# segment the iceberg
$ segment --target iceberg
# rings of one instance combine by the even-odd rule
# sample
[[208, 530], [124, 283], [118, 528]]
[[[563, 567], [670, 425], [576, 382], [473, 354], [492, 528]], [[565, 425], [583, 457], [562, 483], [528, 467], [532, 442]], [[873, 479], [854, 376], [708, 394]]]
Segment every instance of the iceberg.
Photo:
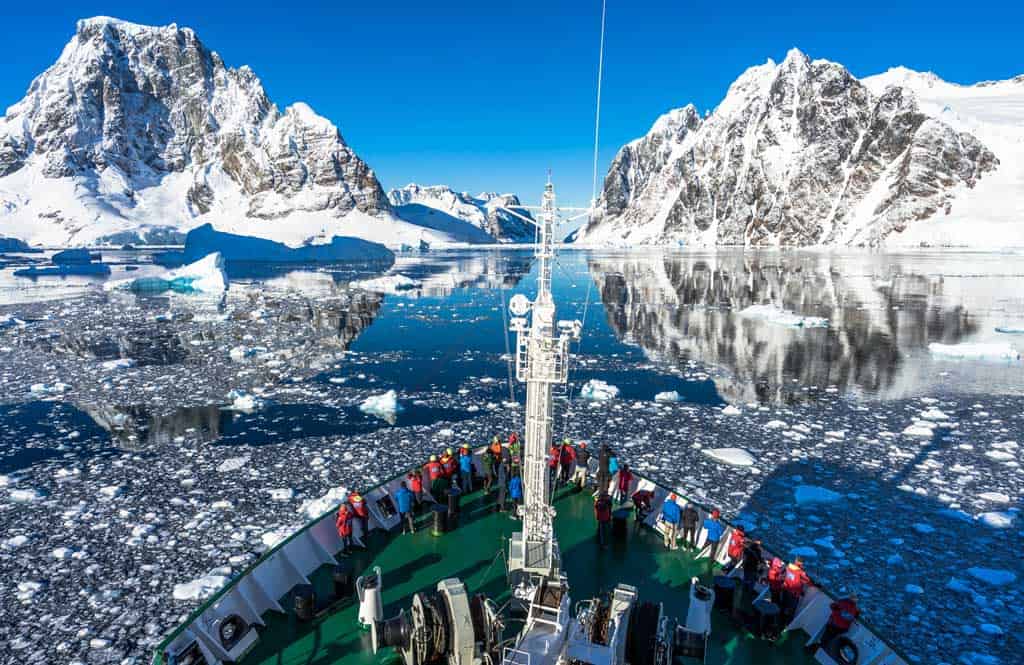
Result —
[[397, 413], [403, 409], [398, 403], [396, 391], [392, 389], [381, 395], [371, 396], [367, 398], [360, 404], [359, 409], [363, 412], [380, 418], [392, 423], [395, 421]]
[[740, 316], [785, 326], [805, 328], [828, 327], [828, 319], [820, 317], [802, 316], [774, 305], [751, 305], [739, 312]]
[[77, 248], [68, 249], [58, 252], [51, 257], [51, 262], [58, 265], [65, 264], [88, 264], [94, 261], [100, 261], [102, 256], [98, 253], [93, 253], [86, 249]]
[[585, 399], [599, 401], [610, 400], [616, 398], [619, 394], [619, 388], [599, 379], [591, 379], [584, 384], [580, 391], [580, 398]]
[[970, 343], [952, 344], [930, 343], [928, 346], [929, 352], [933, 355], [947, 358], [960, 359], [987, 360], [1010, 360], [1015, 361], [1020, 360], [1021, 354], [1008, 343]]
[[228, 262], [279, 263], [321, 263], [344, 262], [385, 263], [390, 266], [394, 261], [394, 254], [383, 245], [354, 237], [334, 236], [328, 244], [308, 245], [294, 248], [279, 242], [261, 238], [217, 231], [211, 224], [205, 224], [194, 229], [187, 234], [183, 252], [168, 252], [153, 258], [164, 266], [191, 262], [212, 252], [218, 253]]
[[181, 268], [165, 271], [162, 275], [110, 282], [103, 287], [107, 290], [125, 289], [140, 293], [158, 293], [168, 291], [188, 294], [195, 293], [220, 294], [227, 289], [227, 277], [224, 270], [224, 259], [220, 253], [215, 252]]
[[228, 399], [232, 399], [232, 404], [223, 408], [226, 410], [248, 413], [252, 413], [263, 408], [264, 404], [263, 400], [251, 394], [241, 391], [232, 391], [228, 395]]
[[655, 402], [666, 403], [670, 403], [682, 401], [682, 396], [675, 390], [671, 391], [661, 392], [655, 395], [654, 400]]
[[421, 282], [410, 278], [400, 274], [394, 274], [371, 279], [352, 282], [350, 286], [378, 293], [389, 294], [393, 295], [419, 288], [422, 284]]
[[719, 448], [717, 449], [703, 449], [701, 452], [707, 456], [719, 462], [734, 466], [745, 467], [749, 467], [754, 465], [755, 461], [752, 455], [746, 450], [739, 448]]

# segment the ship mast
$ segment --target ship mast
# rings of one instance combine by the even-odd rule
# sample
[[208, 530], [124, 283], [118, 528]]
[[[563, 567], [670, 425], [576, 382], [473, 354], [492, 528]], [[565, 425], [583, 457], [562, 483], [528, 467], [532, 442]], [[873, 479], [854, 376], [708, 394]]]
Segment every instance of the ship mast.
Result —
[[523, 531], [513, 535], [510, 552], [510, 569], [557, 579], [560, 570], [558, 550], [553, 528], [554, 509], [551, 504], [551, 491], [547, 457], [552, 441], [553, 405], [552, 393], [554, 384], [566, 384], [570, 342], [579, 338], [581, 327], [580, 321], [561, 321], [555, 324], [556, 306], [551, 290], [551, 274], [554, 257], [554, 232], [558, 218], [555, 190], [548, 175], [537, 222], [539, 236], [535, 254], [538, 261], [537, 294], [532, 304], [523, 294], [517, 294], [509, 304], [513, 315], [509, 329], [517, 335], [515, 356], [517, 380], [527, 383], [525, 437], [523, 468], [524, 503], [521, 508]]

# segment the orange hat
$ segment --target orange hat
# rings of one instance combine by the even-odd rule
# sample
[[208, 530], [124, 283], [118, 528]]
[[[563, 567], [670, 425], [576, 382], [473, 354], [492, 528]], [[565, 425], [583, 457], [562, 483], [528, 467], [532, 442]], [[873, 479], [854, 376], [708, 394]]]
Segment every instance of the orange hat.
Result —
[[587, 443], [583, 441], [582, 441], [577, 445], [581, 448], [585, 448], [587, 447]]
[[669, 494], [668, 499], [673, 501], [676, 500], [677, 497], [675, 493], [674, 492]]

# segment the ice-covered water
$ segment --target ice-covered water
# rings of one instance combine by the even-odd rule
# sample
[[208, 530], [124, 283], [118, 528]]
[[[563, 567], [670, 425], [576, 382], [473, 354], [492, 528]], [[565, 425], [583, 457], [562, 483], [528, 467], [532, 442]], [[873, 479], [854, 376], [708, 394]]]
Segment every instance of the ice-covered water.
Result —
[[[196, 603], [314, 512], [329, 506], [349, 487], [373, 484], [442, 448], [521, 428], [523, 388], [511, 389], [502, 308], [513, 292], [533, 292], [530, 252], [492, 249], [400, 256], [389, 277], [347, 271], [342, 267], [237, 270], [223, 299], [105, 292], [94, 280], [21, 281], [0, 270], [0, 275], [0, 551], [0, 659], [6, 662], [103, 661], [140, 657]], [[835, 255], [724, 252], [697, 254], [565, 252], [553, 276], [561, 317], [586, 319], [569, 386], [559, 393], [556, 433], [614, 446], [637, 470], [681, 489], [747, 524], [780, 554], [805, 554], [812, 575], [834, 589], [857, 588], [868, 619], [920, 662], [955, 662], [967, 651], [1013, 662], [1024, 630], [1020, 507], [1024, 484], [1024, 366], [1011, 355], [936, 354], [929, 346], [1024, 349], [1024, 338], [1003, 332], [1024, 325], [1024, 256], [972, 254]], [[112, 280], [161, 272], [143, 254], [115, 253]], [[752, 307], [806, 321], [827, 320], [828, 326], [790, 325], [739, 313]]]

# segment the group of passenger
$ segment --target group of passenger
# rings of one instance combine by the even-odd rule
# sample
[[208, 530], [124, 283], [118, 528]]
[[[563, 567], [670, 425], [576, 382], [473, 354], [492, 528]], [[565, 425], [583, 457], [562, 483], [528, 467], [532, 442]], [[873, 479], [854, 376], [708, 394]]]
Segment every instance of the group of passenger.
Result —
[[[496, 510], [510, 510], [515, 518], [524, 496], [522, 473], [522, 443], [517, 433], [512, 432], [505, 443], [495, 435], [480, 456], [478, 470], [471, 446], [466, 442], [456, 450], [449, 448], [439, 455], [432, 455], [424, 467], [410, 470], [393, 496], [404, 534], [415, 532], [414, 515], [427, 500], [458, 506], [459, 496], [474, 492], [478, 471], [486, 495], [495, 495]], [[753, 590], [760, 580], [768, 585], [772, 602], [778, 606], [784, 623], [790, 622], [811, 581], [799, 556], [787, 565], [777, 556], [768, 561], [760, 540], [748, 537], [743, 525], [735, 525], [724, 544], [728, 560], [722, 570], [727, 574], [739, 566], [745, 590]], [[646, 522], [652, 511], [653, 491], [642, 489], [631, 492], [636, 479], [628, 464], [620, 464], [615, 450], [603, 445], [599, 452], [594, 505], [598, 541], [601, 547], [609, 546], [611, 525], [617, 505], [632, 501], [636, 529]], [[702, 522], [696, 505], [670, 493], [659, 514], [666, 549], [677, 550], [680, 546], [706, 556], [711, 570], [719, 557], [727, 528], [718, 509], [713, 509]], [[573, 443], [568, 437], [550, 448], [547, 460], [551, 490], [570, 485], [582, 490], [588, 486], [591, 454], [586, 442]], [[369, 513], [363, 497], [353, 491], [339, 509], [336, 524], [345, 552], [366, 533]], [[811, 643], [824, 645], [848, 630], [859, 613], [856, 595], [852, 595], [832, 603], [830, 619], [820, 639]], [[706, 532], [704, 543], [698, 551], [698, 538], [701, 531]]]

